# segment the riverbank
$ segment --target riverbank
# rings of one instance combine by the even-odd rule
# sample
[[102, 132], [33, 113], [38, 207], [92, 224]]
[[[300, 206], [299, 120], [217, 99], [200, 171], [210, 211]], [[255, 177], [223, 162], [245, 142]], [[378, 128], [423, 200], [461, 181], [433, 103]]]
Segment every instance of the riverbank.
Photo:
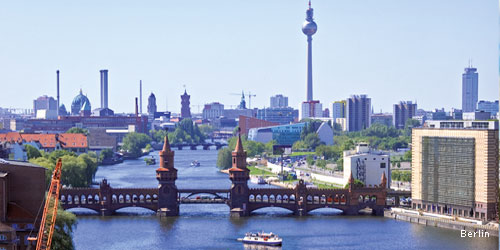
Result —
[[477, 233], [481, 235], [489, 234], [485, 237], [499, 237], [499, 232], [498, 223], [496, 226], [490, 225], [483, 225], [475, 223], [471, 220], [467, 221], [460, 221], [447, 218], [445, 216], [441, 217], [433, 217], [425, 215], [421, 215], [417, 212], [404, 209], [394, 208], [393, 209], [384, 211], [384, 217], [423, 225], [442, 228], [456, 230], [464, 230], [467, 232]]

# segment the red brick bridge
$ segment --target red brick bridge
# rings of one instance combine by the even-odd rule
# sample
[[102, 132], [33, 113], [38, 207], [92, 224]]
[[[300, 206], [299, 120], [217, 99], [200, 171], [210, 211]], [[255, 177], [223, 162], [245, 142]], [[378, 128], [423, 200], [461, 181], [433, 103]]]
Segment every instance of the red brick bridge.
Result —
[[177, 177], [177, 169], [173, 168], [174, 152], [170, 148], [167, 137], [160, 155], [160, 166], [155, 172], [160, 185], [156, 188], [112, 188], [106, 179], [102, 180], [99, 188], [63, 188], [60, 193], [61, 204], [64, 209], [79, 208], [85, 208], [93, 210], [103, 215], [111, 215], [121, 208], [132, 207], [142, 207], [153, 211], [162, 216], [178, 216], [180, 204], [227, 204], [230, 208], [231, 216], [248, 216], [257, 209], [269, 207], [280, 207], [291, 211], [296, 215], [301, 216], [320, 208], [333, 208], [341, 210], [345, 215], [356, 215], [361, 209], [368, 208], [372, 209], [373, 214], [382, 215], [386, 204], [386, 197], [391, 196], [398, 197], [407, 194], [391, 193], [386, 187], [387, 180], [385, 175], [382, 176], [380, 185], [367, 187], [356, 187], [351, 175], [349, 188], [343, 189], [329, 189], [307, 188], [302, 180], [293, 188], [284, 189], [278, 188], [248, 188], [249, 171], [246, 165], [246, 153], [243, 149], [241, 139], [238, 138], [236, 149], [232, 153], [232, 166], [229, 170], [232, 186], [228, 189], [178, 189], [175, 184]]

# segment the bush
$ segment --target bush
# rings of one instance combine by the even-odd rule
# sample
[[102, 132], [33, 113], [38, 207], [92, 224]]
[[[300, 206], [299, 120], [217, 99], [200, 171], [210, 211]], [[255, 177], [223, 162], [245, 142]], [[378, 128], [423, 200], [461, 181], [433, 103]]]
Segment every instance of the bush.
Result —
[[228, 148], [223, 148], [218, 151], [217, 166], [220, 169], [227, 169], [231, 168], [232, 164], [232, 151]]
[[133, 157], [140, 157], [142, 154], [142, 149], [146, 147], [151, 141], [151, 139], [148, 135], [141, 133], [131, 132], [133, 133], [128, 133], [123, 140], [123, 144], [122, 149], [126, 151]]

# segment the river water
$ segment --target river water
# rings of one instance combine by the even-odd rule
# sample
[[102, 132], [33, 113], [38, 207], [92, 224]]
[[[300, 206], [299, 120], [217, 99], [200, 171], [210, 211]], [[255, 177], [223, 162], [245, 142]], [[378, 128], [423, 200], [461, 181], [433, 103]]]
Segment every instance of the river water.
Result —
[[[186, 204], [180, 206], [180, 216], [173, 218], [159, 218], [148, 210], [140, 208], [126, 208], [119, 210], [117, 215], [106, 217], [97, 216], [94, 212], [83, 209], [72, 209], [78, 216], [78, 224], [74, 234], [74, 241], [77, 250], [87, 250], [105, 249], [114, 250], [137, 249], [145, 250], [166, 249], [246, 249], [237, 239], [250, 231], [271, 231], [283, 238], [283, 249], [448, 249], [499, 249], [497, 237], [471, 239], [461, 238], [459, 231], [436, 228], [379, 217], [369, 216], [343, 216], [333, 209], [320, 209], [305, 217], [292, 217], [287, 210], [276, 208], [265, 208], [257, 211], [253, 216], [246, 218], [229, 218], [229, 206], [218, 204]], [[175, 166], [178, 170], [177, 188], [228, 188], [230, 184], [228, 175], [218, 172], [216, 165], [217, 151], [183, 150], [175, 152]], [[147, 166], [141, 158], [112, 166], [100, 166], [95, 179], [107, 178], [112, 187], [156, 187], [155, 170], [158, 166]], [[190, 167], [191, 160], [199, 160], [201, 167]], [[152, 154], [158, 160], [158, 151]]]

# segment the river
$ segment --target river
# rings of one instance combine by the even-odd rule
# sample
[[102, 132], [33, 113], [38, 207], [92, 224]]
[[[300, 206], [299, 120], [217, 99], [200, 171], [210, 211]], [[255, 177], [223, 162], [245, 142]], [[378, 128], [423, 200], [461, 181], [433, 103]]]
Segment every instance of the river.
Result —
[[[78, 224], [74, 234], [74, 241], [77, 250], [92, 250], [101, 249], [114, 250], [137, 249], [147, 250], [164, 249], [245, 249], [236, 239], [251, 231], [271, 231], [283, 238], [283, 249], [431, 249], [498, 249], [498, 237], [469, 239], [461, 238], [459, 231], [430, 227], [373, 216], [342, 216], [334, 209], [320, 209], [313, 212], [310, 216], [300, 217], [291, 216], [287, 210], [276, 208], [265, 208], [257, 211], [253, 216], [245, 218], [229, 218], [229, 206], [218, 204], [186, 204], [180, 206], [180, 216], [173, 218], [159, 218], [148, 210], [140, 208], [126, 208], [119, 210], [117, 215], [105, 217], [98, 216], [93, 212], [82, 209], [72, 209], [78, 216]], [[203, 151], [180, 150], [175, 152], [175, 166], [178, 170], [177, 188], [227, 188], [231, 185], [227, 175], [219, 172], [215, 166], [217, 155], [215, 150]], [[138, 159], [111, 166], [100, 166], [96, 176], [96, 181], [107, 178], [112, 187], [156, 187], [155, 170], [158, 166], [147, 166], [142, 159]], [[199, 160], [201, 167], [190, 167], [191, 160]], [[156, 157], [159, 163], [157, 151], [150, 154]]]

